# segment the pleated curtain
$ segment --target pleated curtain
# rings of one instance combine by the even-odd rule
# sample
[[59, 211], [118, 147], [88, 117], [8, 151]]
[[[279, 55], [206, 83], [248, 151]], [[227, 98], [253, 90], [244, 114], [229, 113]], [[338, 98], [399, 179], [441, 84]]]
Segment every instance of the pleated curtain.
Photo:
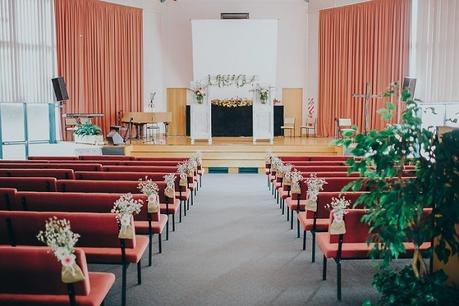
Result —
[[[362, 99], [353, 98], [353, 93], [365, 93], [365, 85], [368, 81], [372, 86], [374, 95], [383, 93], [393, 81], [401, 81], [408, 72], [410, 21], [411, 0], [375, 0], [368, 2], [320, 11], [319, 18], [319, 87], [318, 110], [318, 135], [327, 137], [335, 135], [336, 129], [335, 118], [351, 118], [353, 123], [362, 130], [365, 124], [363, 114], [364, 104]], [[387, 122], [383, 121], [376, 112], [387, 100], [372, 99], [370, 103], [369, 114], [372, 129], [382, 129]]]
[[442, 102], [459, 102], [459, 0], [416, 0], [416, 5], [417, 19], [415, 23], [415, 37], [413, 37], [413, 49], [415, 67], [413, 69], [413, 76], [417, 77], [416, 96], [425, 102], [433, 103]]
[[116, 123], [121, 112], [139, 111], [143, 110], [143, 13], [141, 9], [107, 3], [94, 0], [55, 0], [55, 6], [58, 73], [65, 78], [70, 98], [64, 108], [64, 113], [104, 113], [104, 118], [95, 120], [107, 134], [110, 126]]

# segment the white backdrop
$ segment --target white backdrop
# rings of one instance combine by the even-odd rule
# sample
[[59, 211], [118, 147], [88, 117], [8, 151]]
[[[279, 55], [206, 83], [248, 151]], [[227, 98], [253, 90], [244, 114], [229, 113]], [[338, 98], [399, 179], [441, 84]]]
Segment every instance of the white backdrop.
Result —
[[[275, 86], [276, 80], [277, 58], [277, 43], [278, 19], [267, 19], [265, 20], [192, 20], [193, 70], [194, 81], [206, 81], [209, 74], [214, 76], [218, 74], [245, 74], [249, 76], [254, 75], [258, 76], [257, 82]], [[252, 97], [248, 91], [252, 87], [237, 88], [233, 86], [231, 87], [212, 89], [212, 98], [218, 96], [217, 98]]]

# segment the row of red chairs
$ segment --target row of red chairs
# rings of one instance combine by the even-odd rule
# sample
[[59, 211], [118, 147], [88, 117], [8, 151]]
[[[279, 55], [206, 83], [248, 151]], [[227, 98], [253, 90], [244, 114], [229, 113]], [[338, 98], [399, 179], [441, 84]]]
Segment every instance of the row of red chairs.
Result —
[[[296, 212], [297, 226], [297, 237], [300, 237], [300, 227], [303, 231], [303, 250], [306, 250], [306, 232], [310, 232], [312, 236], [311, 259], [315, 263], [316, 241], [323, 255], [322, 279], [326, 281], [327, 259], [334, 259], [337, 267], [337, 298], [341, 301], [341, 261], [352, 259], [369, 259], [369, 253], [375, 245], [366, 243], [370, 237], [369, 225], [361, 221], [362, 217], [368, 211], [363, 209], [348, 209], [345, 216], [346, 228], [346, 234], [332, 235], [328, 232], [329, 226], [333, 220], [333, 215], [327, 206], [332, 202], [332, 198], [343, 196], [353, 205], [362, 194], [371, 191], [366, 188], [362, 188], [358, 191], [342, 192], [342, 188], [357, 179], [361, 179], [357, 173], [348, 174], [348, 167], [338, 165], [334, 167], [328, 166], [315, 166], [310, 159], [301, 157], [282, 157], [281, 161], [289, 163], [306, 178], [313, 173], [318, 177], [323, 177], [327, 181], [317, 198], [317, 212], [306, 210], [307, 186], [305, 181], [300, 182], [301, 194], [290, 194], [290, 186], [283, 185], [283, 177], [279, 177], [269, 163], [266, 164], [266, 172], [268, 179], [268, 186], [284, 214], [284, 203], [287, 203], [287, 220], [290, 220], [290, 226], [293, 230], [293, 212]], [[414, 244], [406, 241], [405, 245], [406, 251], [405, 256], [411, 255], [414, 250]], [[349, 157], [328, 157], [322, 156], [321, 161], [337, 159], [343, 161]], [[430, 249], [430, 242], [425, 242], [420, 249], [426, 251]], [[412, 175], [408, 171], [406, 175]]]
[[[187, 203], [184, 213], [190, 207], [189, 199], [198, 189], [202, 171], [195, 173], [195, 177], [189, 179], [187, 188], [179, 187], [176, 177], [176, 195], [174, 199], [167, 198], [164, 194], [165, 184], [162, 177], [168, 172], [176, 172], [178, 158], [173, 167], [153, 166], [155, 170], [166, 168], [164, 172], [149, 172], [135, 173], [140, 166], [124, 166], [128, 172], [101, 172], [102, 168], [82, 172], [74, 171], [74, 167], [66, 168], [68, 164], [47, 160], [43, 163], [35, 160], [21, 163], [0, 163], [0, 180], [0, 209], [0, 213], [0, 254], [8, 256], [20, 249], [37, 254], [37, 258], [46, 262], [41, 268], [47, 267], [53, 272], [60, 266], [54, 258], [43, 255], [40, 250], [45, 249], [35, 238], [39, 230], [43, 229], [45, 221], [52, 215], [71, 221], [73, 231], [81, 235], [78, 245], [78, 261], [85, 275], [89, 275], [84, 284], [86, 289], [91, 285], [91, 291], [78, 290], [83, 284], [77, 284], [72, 292], [79, 305], [100, 305], [114, 281], [114, 276], [110, 274], [104, 275], [105, 282], [93, 277], [94, 273], [87, 272], [86, 259], [90, 263], [120, 264], [122, 268], [122, 304], [126, 303], [126, 276], [127, 266], [131, 263], [137, 263], [138, 283], [141, 284], [141, 258], [148, 246], [149, 252], [149, 266], [152, 258], [152, 236], [158, 234], [159, 252], [161, 252], [161, 234], [166, 227], [166, 241], [168, 237], [168, 216], [172, 213], [173, 229], [175, 231], [175, 214], [180, 207], [180, 222], [182, 203]], [[134, 224], [137, 233], [148, 237], [136, 235], [135, 239], [123, 241], [118, 238], [119, 227], [114, 215], [110, 213], [113, 203], [123, 193], [135, 193], [134, 198], [141, 199], [146, 203], [146, 196], [139, 194], [137, 187], [139, 178], [144, 178], [146, 174], [158, 184], [161, 206], [160, 213], [149, 214], [145, 204], [139, 214], [134, 216]], [[17, 292], [6, 294], [0, 293], [0, 303], [33, 304], [49, 300], [65, 305], [68, 300], [63, 294], [65, 288], [57, 277], [53, 288], [59, 290], [44, 290], [38, 295], [33, 291], [39, 281], [32, 279], [30, 283]], [[94, 160], [94, 163], [72, 163], [77, 167], [83, 165], [99, 165], [100, 160]], [[15, 168], [1, 167], [6, 164], [21, 164]], [[40, 169], [38, 165], [47, 165], [46, 169]], [[0, 264], [0, 272], [7, 267]], [[51, 291], [51, 296], [42, 294]], [[26, 272], [33, 273], [34, 267]], [[160, 160], [153, 160], [159, 164]]]

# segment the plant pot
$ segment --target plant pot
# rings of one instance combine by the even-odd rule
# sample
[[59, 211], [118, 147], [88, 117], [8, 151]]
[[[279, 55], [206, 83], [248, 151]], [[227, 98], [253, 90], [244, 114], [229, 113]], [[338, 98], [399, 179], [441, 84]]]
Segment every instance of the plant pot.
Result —
[[74, 142], [77, 143], [85, 144], [98, 145], [104, 144], [104, 142], [103, 135], [75, 135], [74, 133]]

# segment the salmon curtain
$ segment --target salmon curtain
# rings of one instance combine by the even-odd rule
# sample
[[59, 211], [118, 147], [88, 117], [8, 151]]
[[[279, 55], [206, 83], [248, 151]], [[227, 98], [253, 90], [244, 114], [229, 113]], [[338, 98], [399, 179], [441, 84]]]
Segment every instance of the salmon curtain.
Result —
[[[408, 72], [409, 56], [409, 43], [411, 0], [375, 0], [368, 2], [320, 11], [319, 24], [319, 83], [318, 136], [334, 136], [336, 132], [335, 118], [351, 118], [353, 123], [363, 130], [365, 124], [364, 119], [364, 103], [362, 98], [353, 98], [354, 93], [364, 93], [367, 82], [371, 83], [373, 94], [382, 94], [392, 82], [401, 81]], [[377, 99], [371, 99], [369, 103], [369, 117], [371, 129], [382, 129], [386, 123], [376, 111], [384, 106], [387, 100]], [[395, 115], [392, 122], [396, 121]]]
[[105, 117], [95, 120], [96, 124], [100, 125], [106, 134], [109, 129], [110, 125], [116, 123], [120, 112], [143, 111], [143, 13], [141, 9], [112, 4], [94, 0], [55, 0], [55, 8], [57, 47], [58, 73], [65, 78], [70, 99], [65, 105], [63, 112], [68, 113], [102, 113]]

